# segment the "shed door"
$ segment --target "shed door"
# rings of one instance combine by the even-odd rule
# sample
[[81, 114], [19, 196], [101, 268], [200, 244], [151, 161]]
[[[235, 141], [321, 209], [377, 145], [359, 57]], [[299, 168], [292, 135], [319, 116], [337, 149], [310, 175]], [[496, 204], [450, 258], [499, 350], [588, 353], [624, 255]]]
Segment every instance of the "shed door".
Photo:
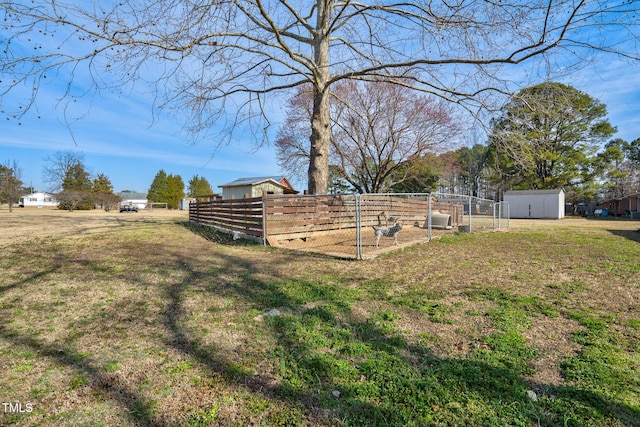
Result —
[[530, 218], [545, 218], [545, 212], [546, 212], [545, 208], [546, 204], [545, 202], [546, 198], [544, 197], [536, 197], [532, 198], [530, 206]]

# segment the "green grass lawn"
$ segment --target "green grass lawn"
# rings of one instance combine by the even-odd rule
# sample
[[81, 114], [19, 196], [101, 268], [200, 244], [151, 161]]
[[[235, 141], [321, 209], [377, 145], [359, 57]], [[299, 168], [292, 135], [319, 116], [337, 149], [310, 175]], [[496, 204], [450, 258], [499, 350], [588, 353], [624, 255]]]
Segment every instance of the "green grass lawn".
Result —
[[573, 220], [535, 223], [515, 222], [510, 232], [458, 234], [365, 261], [346, 261], [232, 241], [207, 229], [183, 222], [124, 223], [97, 233], [35, 238], [0, 247], [0, 400], [33, 408], [18, 414], [0, 408], [0, 425], [206, 426], [213, 425], [578, 426], [640, 426], [640, 235], [638, 222]]

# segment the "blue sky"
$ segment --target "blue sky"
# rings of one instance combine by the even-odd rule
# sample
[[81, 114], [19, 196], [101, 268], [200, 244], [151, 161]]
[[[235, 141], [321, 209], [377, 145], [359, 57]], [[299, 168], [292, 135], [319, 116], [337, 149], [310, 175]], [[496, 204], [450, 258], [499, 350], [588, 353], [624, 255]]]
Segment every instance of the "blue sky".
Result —
[[[146, 192], [156, 173], [163, 168], [167, 173], [181, 175], [185, 183], [194, 175], [205, 176], [216, 192], [218, 185], [242, 177], [278, 175], [282, 173], [278, 166], [273, 145], [256, 149], [248, 132], [246, 137], [215, 150], [215, 144], [203, 142], [193, 145], [181, 130], [181, 124], [171, 117], [152, 114], [152, 101], [148, 94], [133, 91], [126, 96], [106, 93], [89, 99], [83, 98], [74, 107], [78, 113], [87, 113], [85, 117], [73, 123], [70, 129], [64, 121], [62, 112], [51, 95], [44, 91], [38, 102], [38, 111], [34, 110], [22, 119], [20, 124], [15, 120], [1, 120], [0, 125], [0, 161], [16, 160], [21, 167], [23, 181], [39, 190], [48, 190], [41, 177], [46, 158], [55, 152], [70, 150], [84, 153], [86, 166], [91, 174], [105, 173], [110, 179], [116, 191], [131, 190]], [[607, 104], [610, 122], [619, 129], [616, 136], [630, 141], [640, 136], [640, 66], [611, 57], [601, 57], [599, 61], [562, 80]], [[271, 137], [272, 141], [283, 116], [282, 110], [273, 107]], [[301, 191], [305, 183], [298, 183]]]
[[205, 176], [216, 191], [216, 186], [240, 177], [278, 175], [279, 171], [273, 148], [267, 147], [256, 149], [249, 140], [240, 141], [216, 150], [213, 143], [202, 142], [194, 145], [182, 130], [181, 125], [172, 117], [153, 115], [150, 101], [143, 94], [133, 93], [125, 99], [117, 96], [104, 95], [76, 107], [78, 111], [87, 110], [86, 116], [68, 126], [52, 100], [50, 106], [40, 101], [38, 113], [30, 113], [20, 121], [10, 120], [0, 122], [0, 161], [16, 160], [21, 168], [24, 183], [31, 184], [38, 190], [48, 190], [42, 178], [47, 158], [57, 151], [78, 151], [84, 154], [85, 164], [92, 175], [103, 173], [109, 177], [116, 191], [131, 190], [146, 192], [154, 177], [161, 168], [169, 174], [180, 174], [186, 184], [193, 175]]

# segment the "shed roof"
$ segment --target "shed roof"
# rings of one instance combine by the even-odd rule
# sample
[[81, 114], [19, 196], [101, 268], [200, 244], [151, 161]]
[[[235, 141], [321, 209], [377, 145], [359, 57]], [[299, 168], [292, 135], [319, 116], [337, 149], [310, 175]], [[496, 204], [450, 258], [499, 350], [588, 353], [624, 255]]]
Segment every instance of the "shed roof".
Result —
[[531, 195], [554, 194], [560, 194], [564, 192], [564, 190], [562, 189], [551, 189], [547, 190], [514, 190], [506, 191], [504, 196], [509, 195]]
[[258, 177], [240, 178], [225, 184], [220, 185], [218, 186], [222, 188], [227, 187], [250, 186], [257, 185], [271, 180], [274, 184], [283, 188], [289, 188], [280, 182], [284, 177], [282, 176], [271, 176], [269, 177]]
[[147, 200], [147, 194], [145, 193], [133, 192], [128, 192], [124, 191], [118, 194], [124, 200]]

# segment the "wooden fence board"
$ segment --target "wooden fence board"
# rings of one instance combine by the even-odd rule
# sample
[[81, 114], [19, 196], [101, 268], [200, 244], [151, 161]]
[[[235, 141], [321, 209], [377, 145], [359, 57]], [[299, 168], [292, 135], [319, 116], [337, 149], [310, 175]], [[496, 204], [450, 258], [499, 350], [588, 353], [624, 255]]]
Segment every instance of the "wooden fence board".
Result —
[[[219, 200], [191, 203], [189, 213], [189, 220], [211, 225], [230, 232], [236, 231], [253, 236], [266, 238], [271, 244], [277, 240], [301, 238], [327, 234], [337, 231], [356, 227], [356, 211], [355, 196], [311, 196], [289, 195], [267, 195], [262, 198]], [[426, 221], [429, 210], [429, 201], [425, 198], [378, 195], [362, 195], [360, 205], [361, 225], [366, 226], [385, 224], [384, 214], [395, 217], [407, 224], [418, 222], [422, 224]], [[461, 205], [432, 201], [432, 211], [450, 214], [454, 225], [462, 224], [463, 209]]]

